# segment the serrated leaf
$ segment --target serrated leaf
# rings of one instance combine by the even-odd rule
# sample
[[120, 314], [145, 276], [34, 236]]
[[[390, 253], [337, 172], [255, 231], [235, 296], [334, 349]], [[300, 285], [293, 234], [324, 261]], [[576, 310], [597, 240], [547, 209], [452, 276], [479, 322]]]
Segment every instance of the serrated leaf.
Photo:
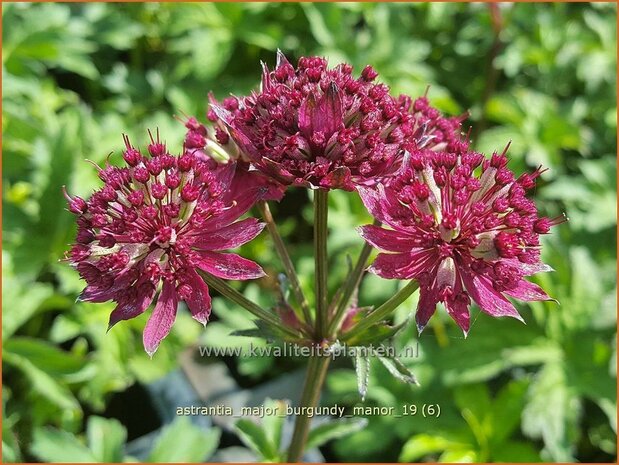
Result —
[[331, 420], [321, 424], [310, 431], [305, 449], [310, 449], [315, 447], [319, 447], [325, 444], [329, 441], [346, 436], [362, 429], [367, 425], [367, 419], [363, 418], [347, 419], [349, 418], [341, 418], [343, 419]]

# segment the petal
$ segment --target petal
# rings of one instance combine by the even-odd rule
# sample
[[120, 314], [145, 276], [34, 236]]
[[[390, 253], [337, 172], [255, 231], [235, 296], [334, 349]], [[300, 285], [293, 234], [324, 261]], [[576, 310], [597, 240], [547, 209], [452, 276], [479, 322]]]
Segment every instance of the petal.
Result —
[[342, 189], [350, 191], [354, 191], [354, 185], [351, 181], [351, 173], [349, 167], [339, 167], [334, 170], [330, 172], [324, 177], [320, 181], [320, 186], [325, 188], [334, 189]]
[[533, 275], [537, 273], [544, 272], [551, 272], [555, 270], [550, 266], [541, 262], [533, 264], [522, 263], [517, 259], [504, 259], [506, 263], [515, 268], [524, 276], [528, 276]]
[[268, 190], [264, 195], [264, 200], [274, 200], [279, 201], [283, 198], [286, 187], [280, 183], [276, 182], [273, 178], [269, 178], [260, 172], [253, 168], [247, 163], [237, 162], [237, 170], [236, 170], [234, 183], [237, 185], [259, 188], [265, 188]]
[[263, 269], [256, 263], [232, 253], [224, 253], [204, 251], [199, 251], [199, 259], [197, 265], [200, 269], [215, 276], [226, 279], [241, 280], [256, 279], [265, 276]]
[[211, 311], [211, 299], [208, 286], [201, 277], [197, 274], [195, 270], [191, 269], [186, 274], [187, 281], [186, 282], [191, 288], [191, 297], [185, 300], [186, 303], [194, 319], [204, 325], [208, 322]]
[[108, 327], [108, 331], [117, 323], [122, 320], [127, 320], [141, 315], [148, 307], [151, 303], [157, 289], [149, 282], [145, 282], [134, 288], [119, 300], [117, 305], [110, 315]]
[[391, 190], [385, 188], [382, 184], [378, 184], [376, 187], [372, 188], [358, 186], [357, 190], [364, 204], [373, 217], [384, 223], [386, 223], [395, 229], [406, 229], [406, 226], [397, 218], [405, 207], [399, 202]]
[[299, 108], [298, 119], [298, 126], [300, 130], [301, 134], [309, 140], [311, 138], [313, 127], [312, 129], [313, 116], [317, 104], [315, 95], [312, 91], [308, 96], [301, 104]]
[[205, 231], [216, 231], [232, 223], [249, 210], [267, 192], [266, 188], [237, 189], [235, 180], [230, 189], [233, 194], [221, 200], [228, 206], [225, 210], [206, 221], [202, 230]]
[[210, 107], [216, 115], [225, 125], [229, 133], [232, 138], [242, 151], [252, 159], [259, 160], [261, 156], [247, 135], [249, 131], [245, 126], [238, 124], [235, 120], [234, 114], [227, 110], [217, 103], [211, 103]]
[[175, 320], [177, 311], [178, 299], [174, 283], [164, 281], [157, 303], [146, 325], [143, 335], [143, 341], [144, 347], [149, 356], [152, 356], [156, 351], [160, 343], [168, 334]]
[[277, 50], [276, 59], [276, 68], [280, 68], [282, 66], [286, 65], [290, 65], [289, 61], [280, 49]]
[[204, 232], [197, 237], [194, 246], [201, 249], [212, 250], [220, 250], [233, 249], [254, 239], [263, 229], [265, 225], [254, 218], [248, 218], [221, 228], [215, 231]]
[[421, 287], [419, 300], [415, 318], [418, 331], [421, 334], [430, 319], [436, 310], [436, 305], [439, 299], [439, 296], [436, 290], [426, 287]]
[[420, 273], [429, 268], [430, 264], [435, 260], [435, 252], [422, 249], [418, 249], [408, 253], [398, 253], [390, 254], [380, 253], [372, 264], [368, 270], [386, 279], [411, 279], [417, 277]]
[[522, 279], [518, 283], [516, 288], [504, 291], [504, 293], [514, 298], [524, 301], [532, 301], [555, 300], [551, 297], [539, 286], [526, 280]]
[[[119, 294], [122, 295], [135, 279], [135, 273], [133, 269], [128, 269], [120, 273], [114, 280], [111, 286], [107, 287], [95, 284], [91, 284], [86, 287], [78, 297], [78, 301], [83, 301], [100, 303], [115, 299]], [[99, 273], [100, 273], [95, 267], [89, 264], [82, 264], [91, 267]]]
[[357, 186], [357, 190], [363, 203], [371, 215], [378, 220], [384, 223], [386, 220], [380, 201], [380, 197], [377, 190], [375, 188], [361, 187]]
[[362, 238], [363, 238], [374, 247], [383, 250], [394, 252], [409, 252], [417, 247], [416, 246], [414, 238], [404, 233], [398, 231], [385, 229], [374, 225], [365, 225], [357, 229]]
[[280, 182], [287, 185], [292, 183], [296, 181], [297, 177], [291, 173], [281, 164], [268, 158], [265, 157], [260, 160], [261, 165], [261, 169], [267, 174], [271, 176]]
[[445, 307], [447, 311], [450, 316], [458, 325], [462, 330], [465, 337], [467, 336], [470, 328], [470, 319], [469, 304], [464, 301], [459, 301], [461, 300], [450, 298], [445, 303]]
[[467, 291], [474, 301], [478, 304], [482, 311], [494, 317], [509, 316], [525, 322], [514, 307], [502, 294], [495, 290], [490, 280], [477, 274], [471, 274], [462, 272], [461, 275]]
[[312, 132], [321, 131], [326, 137], [330, 137], [333, 133], [341, 128], [343, 121], [343, 117], [342, 104], [340, 92], [336, 84], [332, 81], [329, 85], [326, 91], [322, 96], [313, 109], [312, 118]]
[[271, 89], [271, 85], [270, 72], [266, 64], [267, 63], [265, 63], [261, 61], [262, 73], [262, 77], [260, 91], [262, 93]]
[[[223, 191], [228, 191], [232, 183], [237, 171], [237, 162], [230, 162], [228, 163], [220, 163], [216, 164], [214, 169], [212, 170], [218, 181], [219, 181]], [[212, 159], [208, 160], [213, 163]]]

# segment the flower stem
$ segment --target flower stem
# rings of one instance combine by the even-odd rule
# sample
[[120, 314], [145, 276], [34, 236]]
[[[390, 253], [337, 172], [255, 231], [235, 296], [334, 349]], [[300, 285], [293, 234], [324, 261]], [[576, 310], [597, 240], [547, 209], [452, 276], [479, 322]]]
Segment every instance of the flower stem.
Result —
[[201, 273], [200, 274], [208, 285], [230, 300], [236, 303], [247, 310], [259, 319], [263, 320], [291, 336], [296, 338], [299, 336], [284, 326], [280, 320], [274, 315], [266, 311], [259, 306], [248, 299], [241, 293], [232, 287], [227, 283], [221, 279], [207, 273]]
[[308, 302], [305, 297], [293, 264], [289, 254], [275, 223], [267, 202], [262, 199], [257, 205], [266, 224], [266, 226], [271, 236], [276, 250], [281, 260], [287, 276], [291, 284], [294, 295], [297, 302], [301, 307], [306, 324], [311, 324], [312, 320]]
[[[316, 407], [318, 403], [330, 361], [330, 356], [313, 355], [309, 360], [306, 377], [299, 405], [301, 407]], [[299, 462], [303, 453], [309, 432], [311, 420], [311, 416], [305, 415], [297, 416], [295, 423], [294, 431], [288, 453], [287, 462]]]
[[[346, 280], [342, 288], [342, 292], [339, 302], [335, 302], [331, 305], [337, 304], [335, 312], [329, 326], [329, 335], [333, 335], [338, 329], [345, 315], [346, 310], [350, 301], [351, 297], [360, 284], [364, 272], [366, 268], [368, 258], [372, 250], [372, 246], [366, 242], [360, 254], [355, 267]], [[374, 225], [378, 226], [381, 224], [379, 220], [375, 220]]]
[[316, 333], [317, 341], [320, 341], [327, 336], [328, 312], [327, 266], [328, 262], [327, 253], [327, 242], [328, 194], [328, 190], [318, 189], [314, 191], [314, 233], [315, 265], [316, 318]]
[[397, 293], [371, 313], [364, 318], [353, 328], [343, 336], [343, 340], [349, 340], [353, 337], [358, 335], [373, 325], [379, 322], [385, 318], [402, 303], [414, 292], [420, 287], [417, 281], [411, 281], [401, 289]]

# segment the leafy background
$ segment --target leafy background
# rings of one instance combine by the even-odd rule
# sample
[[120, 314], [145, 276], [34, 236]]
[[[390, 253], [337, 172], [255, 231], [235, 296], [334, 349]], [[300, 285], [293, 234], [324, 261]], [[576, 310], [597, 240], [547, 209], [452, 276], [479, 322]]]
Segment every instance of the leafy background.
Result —
[[[259, 59], [272, 64], [277, 47], [293, 58], [313, 53], [352, 63], [357, 70], [370, 62], [397, 94], [421, 95], [429, 84], [431, 102], [451, 115], [469, 110], [475, 148], [485, 151], [501, 150], [510, 139], [512, 166], [517, 172], [541, 164], [549, 168], [535, 195], [549, 217], [566, 211], [571, 220], [545, 239], [544, 259], [557, 270], [535, 279], [562, 303], [518, 305], [528, 323], [491, 319], [474, 310], [474, 324], [466, 342], [445, 315], [437, 316], [419, 339], [412, 327], [395, 338], [397, 348], [419, 344], [419, 356], [403, 360], [422, 382], [418, 389], [394, 380], [380, 364], [373, 364], [366, 406], [439, 405], [439, 418], [374, 416], [361, 430], [327, 443], [321, 450], [327, 459], [342, 461], [614, 461], [616, 456], [616, 5], [603, 3], [589, 4], [360, 4], [3, 4], [3, 72], [3, 292], [2, 349], [3, 461], [131, 461], [124, 443], [160, 426], [144, 388], [177, 369], [180, 352], [197, 344], [224, 345], [230, 330], [250, 325], [243, 311], [216, 298], [214, 318], [205, 331], [183, 314], [152, 362], [142, 350], [140, 333], [146, 318], [124, 323], [105, 333], [110, 306], [74, 303], [82, 284], [61, 259], [75, 232], [59, 188], [64, 184], [75, 194], [86, 195], [98, 184], [95, 171], [85, 160], [118, 162], [122, 132], [144, 144], [147, 128], [159, 128], [171, 146], [182, 141], [183, 127], [170, 115], [186, 113], [204, 116], [208, 90], [219, 96], [249, 91], [259, 80]], [[242, 443], [216, 427], [205, 430], [185, 419], [170, 422], [142, 458], [151, 461], [202, 461], [212, 456], [218, 446]], [[356, 255], [361, 243], [353, 228], [370, 220], [355, 196], [337, 191], [330, 198], [331, 289], [345, 276], [345, 254]], [[312, 282], [311, 211], [306, 191], [294, 190], [274, 210], [308, 290]], [[294, 359], [225, 359], [238, 384], [251, 388], [286, 375], [302, 364]], [[361, 405], [351, 361], [340, 361], [330, 373], [323, 404]], [[378, 305], [395, 291], [397, 284], [368, 276], [359, 297], [364, 305]], [[263, 235], [243, 251], [263, 263], [272, 277], [280, 271], [268, 239]], [[265, 279], [243, 287], [247, 295], [268, 304], [273, 283]], [[251, 424], [236, 425], [242, 442], [252, 445]], [[412, 297], [395, 317], [403, 322], [416, 303]]]

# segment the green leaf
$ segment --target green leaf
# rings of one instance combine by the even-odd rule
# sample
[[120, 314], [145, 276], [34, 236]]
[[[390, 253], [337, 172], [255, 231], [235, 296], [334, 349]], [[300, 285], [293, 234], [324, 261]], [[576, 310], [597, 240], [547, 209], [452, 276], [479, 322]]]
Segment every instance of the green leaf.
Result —
[[264, 403], [265, 408], [273, 409], [277, 412], [273, 415], [266, 415], [262, 420], [262, 425], [268, 440], [273, 446], [275, 450], [279, 452], [281, 445], [282, 432], [285, 419], [286, 402], [279, 400], [266, 399]]
[[319, 447], [334, 439], [336, 439], [344, 437], [362, 429], [367, 425], [367, 419], [363, 418], [350, 419], [346, 418], [341, 418], [343, 419], [331, 420], [321, 424], [310, 431], [306, 445], [306, 449], [310, 449], [315, 447]]
[[124, 461], [124, 444], [127, 438], [127, 433], [125, 427], [117, 420], [93, 416], [88, 419], [87, 432], [88, 443], [89, 447], [97, 461], [105, 463], [116, 463]]
[[370, 361], [369, 356], [365, 355], [360, 351], [355, 352], [355, 370], [357, 378], [357, 385], [359, 394], [364, 401], [367, 394], [370, 370]]
[[458, 387], [454, 394], [456, 404], [460, 410], [469, 410], [480, 422], [491, 410], [492, 401], [491, 400], [489, 390], [486, 384], [472, 384]]
[[47, 399], [54, 405], [61, 409], [66, 410], [75, 416], [81, 414], [81, 409], [79, 404], [71, 392], [67, 387], [60, 383], [51, 375], [36, 366], [26, 358], [19, 355], [8, 352], [3, 352], [3, 361], [22, 371], [29, 380], [31, 388], [41, 396]]
[[523, 442], [517, 442], [505, 442], [495, 449], [492, 456], [493, 462], [529, 463], [538, 463], [542, 461], [539, 453], [532, 444]]
[[412, 372], [398, 359], [394, 357], [378, 356], [378, 358], [387, 369], [392, 376], [403, 382], [410, 384], [419, 384], [416, 378]]
[[149, 456], [148, 461], [157, 463], [172, 462], [187, 462], [194, 463], [203, 462], [210, 458], [215, 451], [219, 443], [220, 434], [220, 430], [216, 428], [205, 430], [197, 426], [193, 425], [188, 417], [178, 417], [174, 422], [164, 428], [161, 434], [158, 438]]
[[529, 384], [527, 380], [515, 380], [510, 382], [500, 390], [493, 403], [492, 407], [489, 411], [493, 418], [492, 442], [500, 445], [497, 449], [503, 448], [503, 443], [519, 426], [527, 390]]
[[439, 456], [438, 462], [443, 463], [473, 463], [478, 462], [478, 454], [473, 450], [464, 448], [464, 449], [457, 448], [446, 451]]
[[31, 452], [42, 460], [49, 462], [91, 463], [98, 460], [87, 447], [83, 444], [71, 433], [53, 428], [37, 428], [34, 433], [33, 442], [31, 448]]
[[22, 284], [18, 277], [14, 275], [10, 265], [11, 259], [10, 255], [3, 251], [3, 260], [2, 291], [4, 297], [2, 301], [2, 340], [8, 339], [18, 329], [40, 310], [42, 303], [53, 294], [53, 289], [50, 285], [37, 282], [30, 283], [26, 286]]
[[407, 321], [403, 321], [402, 323], [392, 326], [385, 323], [378, 323], [368, 328], [368, 329], [346, 341], [346, 344], [350, 346], [364, 346], [381, 343], [395, 336], [402, 328], [406, 326]]
[[14, 337], [4, 342], [2, 350], [10, 356], [14, 356], [26, 359], [38, 368], [51, 376], [66, 376], [74, 375], [85, 367], [86, 360], [79, 356], [60, 350], [55, 346], [45, 341], [38, 339], [23, 337]]
[[256, 423], [248, 419], [240, 419], [235, 423], [234, 427], [242, 442], [248, 447], [257, 453], [263, 460], [272, 461], [277, 460], [278, 456], [278, 452], [274, 444], [267, 436], [264, 430]]
[[456, 448], [465, 450], [471, 446], [465, 443], [460, 443], [439, 435], [419, 434], [411, 438], [404, 444], [398, 460], [405, 463], [413, 463], [430, 454]]
[[327, 47], [333, 46], [335, 41], [331, 31], [327, 25], [321, 11], [317, 6], [311, 3], [303, 3], [301, 4], [309, 22], [311, 31], [314, 37], [322, 46]]
[[569, 462], [573, 460], [574, 446], [573, 436], [576, 423], [581, 407], [579, 401], [566, 383], [565, 373], [561, 364], [553, 363], [544, 366], [529, 388], [527, 403], [522, 414], [522, 430], [529, 437], [543, 439], [546, 448], [553, 460]]

